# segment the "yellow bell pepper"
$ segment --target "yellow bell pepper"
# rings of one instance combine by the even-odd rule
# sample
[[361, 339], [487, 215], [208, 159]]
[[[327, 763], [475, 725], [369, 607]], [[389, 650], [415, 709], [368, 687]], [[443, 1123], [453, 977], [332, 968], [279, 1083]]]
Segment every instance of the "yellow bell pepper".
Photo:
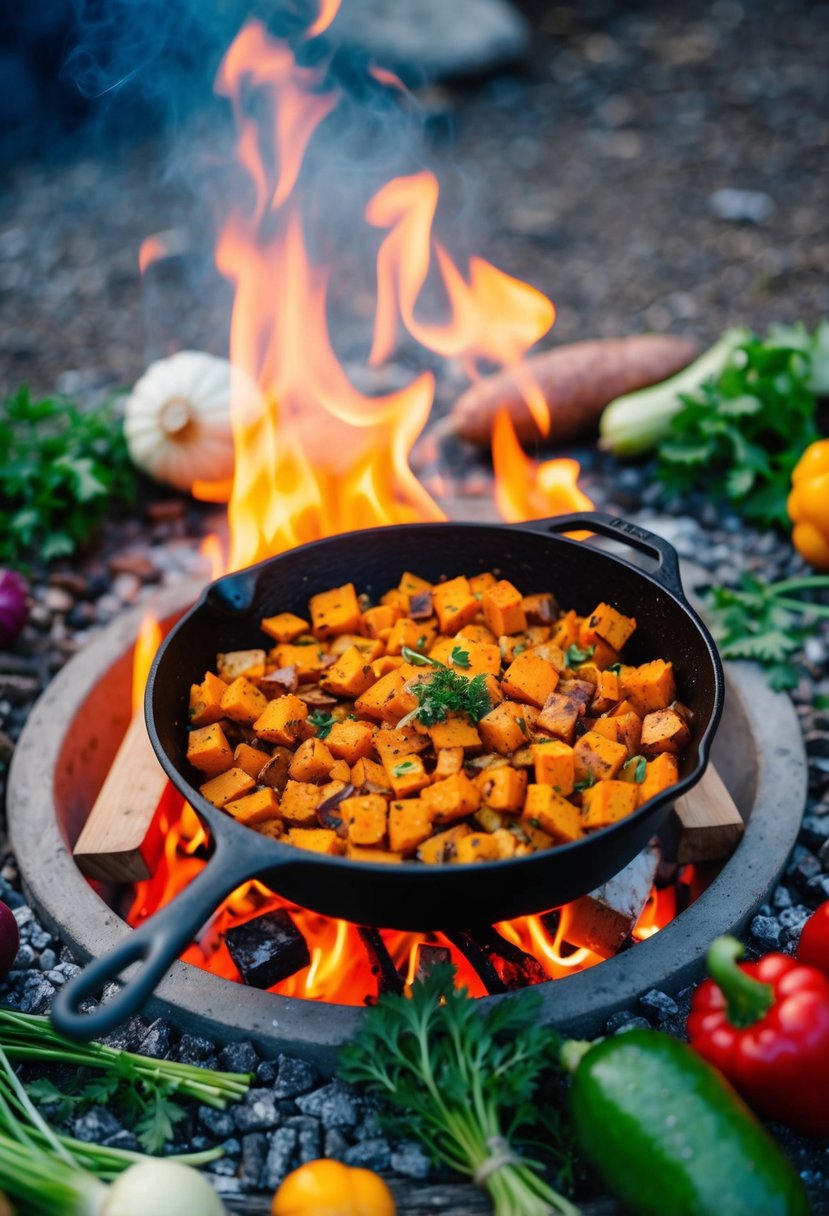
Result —
[[330, 1159], [318, 1159], [300, 1167], [285, 1178], [273, 1198], [271, 1210], [273, 1216], [395, 1216], [396, 1206], [390, 1190], [380, 1177], [367, 1169], [350, 1167]]
[[793, 472], [792, 489], [787, 502], [787, 509], [793, 524], [792, 540], [795, 547], [804, 559], [817, 570], [829, 571], [829, 439], [823, 439], [813, 443], [807, 448]]

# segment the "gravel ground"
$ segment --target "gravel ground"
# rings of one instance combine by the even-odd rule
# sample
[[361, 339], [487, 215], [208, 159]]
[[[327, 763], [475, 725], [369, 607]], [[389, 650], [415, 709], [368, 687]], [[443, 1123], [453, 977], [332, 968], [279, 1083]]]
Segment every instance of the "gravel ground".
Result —
[[[551, 294], [558, 307], [557, 339], [671, 329], [710, 341], [732, 322], [763, 329], [771, 320], [815, 321], [829, 314], [829, 238], [822, 175], [829, 139], [824, 119], [829, 88], [829, 5], [779, 1], [693, 0], [674, 12], [654, 3], [554, 5], [525, 3], [536, 33], [527, 70], [461, 87], [444, 84], [422, 92], [430, 156], [457, 207], [459, 252], [476, 250]], [[27, 381], [37, 392], [60, 390], [90, 400], [137, 378], [152, 356], [184, 346], [225, 351], [228, 301], [199, 254], [205, 222], [178, 178], [165, 174], [167, 137], [11, 166], [0, 202], [0, 390]], [[301, 1060], [262, 1061], [246, 1042], [218, 1052], [213, 1044], [135, 1020], [123, 1042], [144, 1052], [256, 1071], [255, 1090], [228, 1115], [193, 1109], [177, 1135], [192, 1146], [223, 1143], [228, 1155], [213, 1169], [216, 1185], [229, 1197], [271, 1189], [288, 1168], [320, 1152], [391, 1172], [414, 1192], [426, 1184], [428, 1166], [416, 1145], [381, 1134], [373, 1109], [346, 1087], [315, 1076]], [[110, 521], [94, 552], [33, 582], [33, 620], [14, 652], [0, 654], [0, 768], [4, 768], [34, 699], [69, 656], [119, 612], [164, 583], [202, 571], [195, 541], [210, 528], [210, 512], [179, 500], [148, 499], [134, 519]], [[809, 798], [800, 839], [783, 881], [750, 925], [751, 948], [793, 950], [805, 917], [829, 894], [829, 740], [827, 630], [810, 639], [795, 700], [809, 755]], [[701, 502], [683, 503], [663, 528], [679, 549], [723, 581], [746, 569], [773, 578], [800, 569], [786, 540], [745, 529]], [[22, 947], [0, 999], [17, 1008], [42, 1012], [75, 963], [42, 928], [18, 894], [15, 860], [6, 853], [0, 895], [16, 908]], [[644, 521], [664, 514], [647, 467], [625, 468], [584, 449], [585, 487], [600, 504]], [[775, 1129], [808, 1182], [817, 1215], [829, 1212], [828, 1149]], [[155, 272], [142, 294], [136, 263], [138, 244], [149, 232], [172, 228], [183, 235], [182, 254]], [[678, 1032], [684, 1012], [656, 997], [614, 1022], [661, 1024]], [[110, 1111], [84, 1115], [89, 1136], [124, 1137]], [[446, 403], [458, 386], [450, 373], [441, 383], [440, 398]], [[197, 148], [206, 136], [198, 115], [192, 121]]]

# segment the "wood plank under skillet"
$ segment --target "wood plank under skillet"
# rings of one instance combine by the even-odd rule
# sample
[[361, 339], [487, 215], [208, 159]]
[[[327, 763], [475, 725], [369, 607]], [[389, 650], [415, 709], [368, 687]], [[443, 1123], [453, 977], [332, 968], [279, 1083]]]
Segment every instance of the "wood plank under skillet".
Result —
[[[394, 1196], [398, 1216], [492, 1216], [492, 1203], [484, 1193], [472, 1185], [458, 1184], [427, 1185], [393, 1176], [383, 1175]], [[226, 1197], [223, 1201], [228, 1211], [243, 1216], [270, 1216], [271, 1196]], [[591, 1201], [580, 1206], [581, 1216], [622, 1216], [622, 1209], [610, 1198]]]

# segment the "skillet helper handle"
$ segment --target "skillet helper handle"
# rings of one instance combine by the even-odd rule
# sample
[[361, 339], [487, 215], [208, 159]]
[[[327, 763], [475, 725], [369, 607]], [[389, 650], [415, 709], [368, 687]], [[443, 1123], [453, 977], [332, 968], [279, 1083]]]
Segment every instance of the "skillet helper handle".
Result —
[[559, 534], [587, 530], [621, 542], [657, 560], [657, 568], [649, 573], [668, 591], [680, 597], [685, 598], [680, 575], [678, 556], [673, 546], [665, 539], [633, 523], [602, 512], [580, 512], [532, 522], [533, 529]]
[[[57, 992], [50, 1017], [56, 1030], [70, 1039], [85, 1041], [110, 1033], [140, 1009], [174, 962], [227, 895], [243, 882], [261, 870], [261, 862], [250, 849], [235, 857], [232, 849], [219, 841], [209, 862], [174, 900], [150, 917], [106, 955], [94, 960]], [[81, 1011], [81, 1003], [98, 996], [105, 984], [117, 979], [125, 969], [136, 962], [141, 964], [136, 973], [122, 982], [123, 986], [112, 999], [88, 1012]]]

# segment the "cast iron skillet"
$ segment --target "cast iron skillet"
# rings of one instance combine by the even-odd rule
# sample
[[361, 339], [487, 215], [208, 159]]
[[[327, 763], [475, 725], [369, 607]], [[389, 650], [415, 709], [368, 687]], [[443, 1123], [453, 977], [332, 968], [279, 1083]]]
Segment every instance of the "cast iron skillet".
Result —
[[[287, 899], [317, 911], [365, 925], [424, 930], [487, 924], [563, 904], [597, 887], [633, 859], [656, 830], [673, 800], [702, 776], [723, 702], [722, 670], [713, 640], [683, 595], [675, 550], [666, 541], [617, 517], [587, 513], [516, 526], [458, 523], [400, 525], [342, 535], [308, 544], [214, 582], [169, 634], [156, 657], [148, 682], [145, 706], [150, 736], [160, 762], [209, 830], [215, 849], [205, 868], [176, 899], [58, 992], [52, 1018], [59, 1031], [85, 1039], [108, 1032], [141, 1007], [164, 974], [223, 899], [243, 881], [255, 877]], [[216, 652], [263, 644], [258, 620], [288, 609], [305, 614], [310, 595], [347, 582], [376, 597], [395, 584], [407, 568], [431, 580], [494, 569], [526, 592], [551, 590], [563, 606], [585, 614], [604, 599], [637, 619], [638, 627], [625, 653], [631, 663], [658, 657], [673, 660], [681, 698], [693, 712], [693, 742], [682, 764], [679, 784], [652, 799], [630, 817], [585, 839], [520, 859], [447, 866], [368, 864], [296, 849], [260, 835], [209, 804], [198, 792], [199, 777], [186, 761], [188, 688], [214, 666]], [[622, 542], [658, 561], [651, 573], [590, 544], [555, 535], [585, 528]], [[144, 963], [112, 1001], [84, 1014], [78, 1006], [139, 959]]]

